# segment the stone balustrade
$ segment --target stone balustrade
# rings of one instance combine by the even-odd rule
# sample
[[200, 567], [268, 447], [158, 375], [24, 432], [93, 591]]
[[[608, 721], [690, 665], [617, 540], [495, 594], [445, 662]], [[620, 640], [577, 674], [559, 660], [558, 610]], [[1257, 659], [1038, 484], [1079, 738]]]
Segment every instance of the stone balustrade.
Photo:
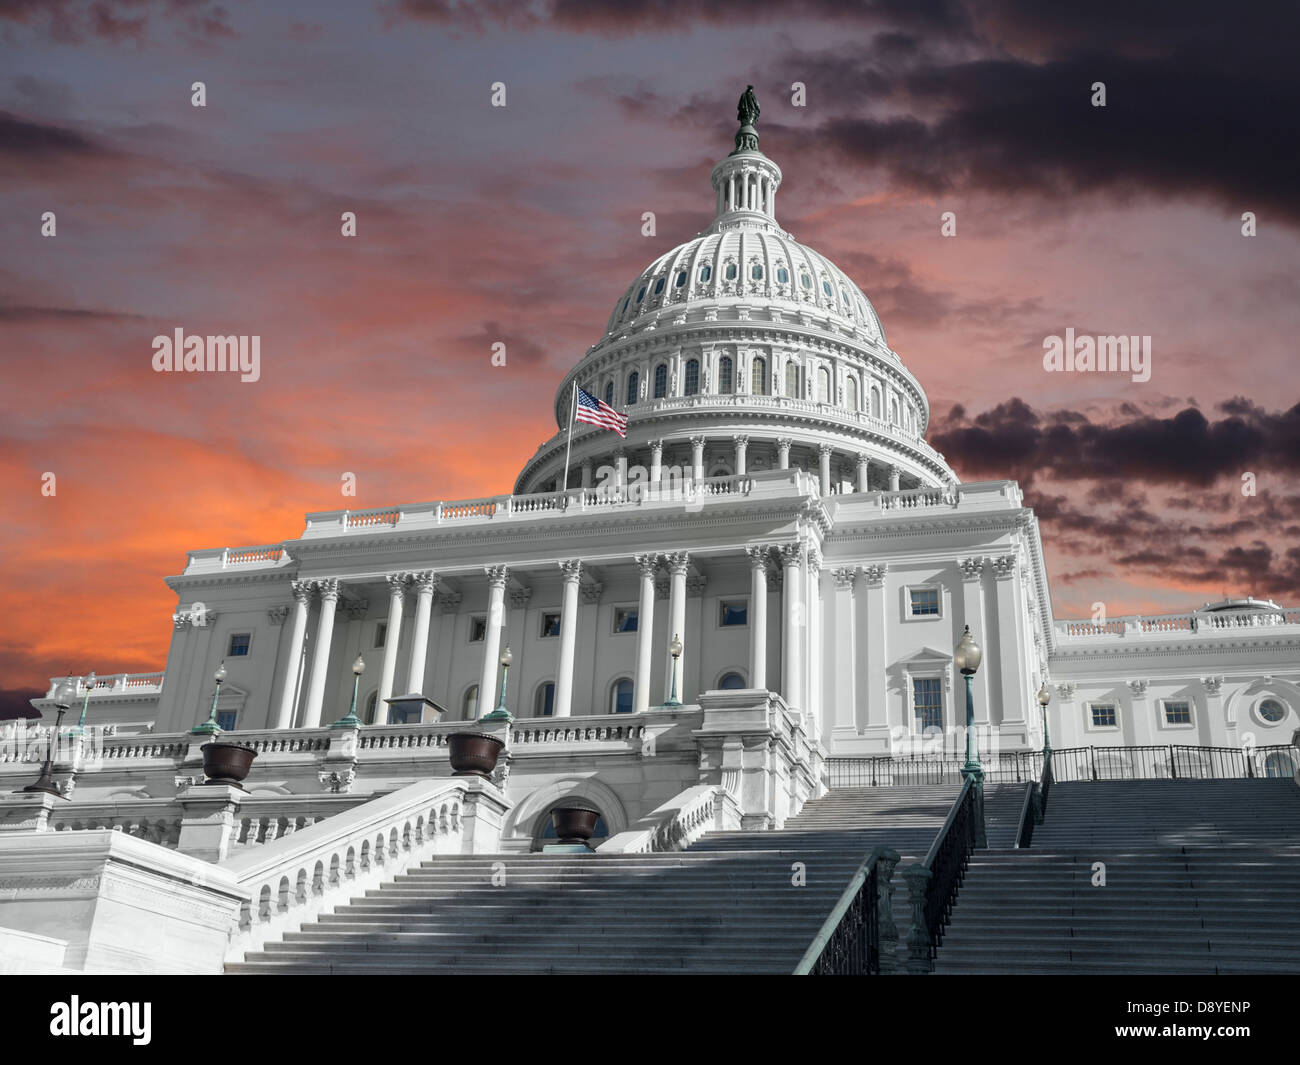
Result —
[[1263, 610], [1243, 608], [1238, 610], [1197, 611], [1186, 613], [1147, 616], [1139, 615], [1114, 616], [1103, 621], [1055, 620], [1054, 630], [1058, 640], [1096, 639], [1112, 639], [1175, 634], [1206, 634], [1219, 632], [1300, 625], [1300, 609]]
[[720, 785], [697, 785], [687, 789], [642, 818], [627, 830], [611, 837], [597, 848], [600, 853], [647, 853], [684, 850], [707, 832], [739, 830], [742, 826], [742, 813], [738, 801], [729, 789]]

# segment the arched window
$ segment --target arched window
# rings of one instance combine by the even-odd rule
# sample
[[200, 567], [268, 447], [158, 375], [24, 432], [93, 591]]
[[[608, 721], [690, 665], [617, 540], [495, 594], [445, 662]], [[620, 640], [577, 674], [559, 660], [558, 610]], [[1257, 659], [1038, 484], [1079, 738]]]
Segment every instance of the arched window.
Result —
[[820, 367], [818, 373], [818, 398], [821, 403], [831, 403], [831, 379], [829, 370], [824, 367]]
[[783, 266], [778, 266], [776, 273], [778, 283], [785, 285], [789, 282], [789, 274], [787, 269]]
[[654, 370], [654, 398], [664, 398], [667, 392], [668, 372], [666, 364], [661, 364]]
[[872, 416], [878, 419], [881, 417], [882, 409], [881, 405], [882, 401], [880, 391], [877, 387], [873, 387], [871, 391], [871, 412]]
[[825, 297], [833, 299], [833, 290], [829, 281], [824, 280], [822, 287]]
[[856, 377], [850, 375], [846, 380], [846, 389], [845, 394], [847, 407], [855, 412], [859, 410], [858, 384]]
[[785, 385], [785, 394], [789, 397], [798, 398], [802, 396], [800, 367], [792, 360], [786, 364]]
[[628, 406], [635, 404], [637, 401], [639, 393], [639, 374], [636, 370], [629, 375], [627, 383], [626, 402]]
[[732, 671], [723, 675], [720, 680], [718, 685], [719, 689], [728, 690], [743, 689], [746, 685], [743, 675], [736, 671]]
[[762, 357], [755, 357], [752, 362], [751, 375], [751, 393], [758, 395], [766, 395], [768, 391], [766, 360]]
[[811, 276], [805, 272], [800, 274], [800, 281], [801, 287], [805, 290], [810, 291], [812, 287], [812, 281]]
[[[378, 692], [376, 691], [371, 693], [366, 703], [364, 717], [363, 721], [367, 724], [376, 724], [375, 716], [378, 698]], [[377, 722], [383, 724], [387, 722]]]
[[625, 677], [615, 681], [611, 688], [610, 713], [631, 713], [633, 706], [633, 680]]
[[605, 403], [612, 406], [614, 401], [614, 383], [611, 381], [606, 384], [604, 398]]
[[718, 393], [729, 394], [733, 392], [733, 360], [728, 356], [723, 356], [719, 362], [718, 385]]
[[685, 368], [685, 382], [684, 395], [690, 395], [699, 394], [699, 377], [700, 365], [698, 359], [692, 358], [687, 361]]
[[479, 697], [479, 685], [470, 685], [462, 700], [462, 720], [475, 721], [479, 715], [478, 705]]
[[891, 416], [890, 420], [892, 424], [898, 424], [899, 420], [899, 410], [897, 398], [895, 397], [891, 399], [890, 411], [891, 409]]
[[541, 684], [536, 690], [534, 702], [534, 716], [551, 716], [553, 712], [555, 686], [554, 682], [547, 681]]

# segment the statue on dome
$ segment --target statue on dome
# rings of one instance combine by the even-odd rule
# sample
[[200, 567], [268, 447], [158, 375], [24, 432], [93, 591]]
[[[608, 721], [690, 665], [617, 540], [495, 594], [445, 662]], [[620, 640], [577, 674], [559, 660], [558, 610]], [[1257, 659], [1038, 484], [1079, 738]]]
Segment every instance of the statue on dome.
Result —
[[743, 125], [754, 125], [760, 115], [760, 109], [752, 85], [748, 85], [746, 90], [739, 99], [738, 106], [738, 121]]

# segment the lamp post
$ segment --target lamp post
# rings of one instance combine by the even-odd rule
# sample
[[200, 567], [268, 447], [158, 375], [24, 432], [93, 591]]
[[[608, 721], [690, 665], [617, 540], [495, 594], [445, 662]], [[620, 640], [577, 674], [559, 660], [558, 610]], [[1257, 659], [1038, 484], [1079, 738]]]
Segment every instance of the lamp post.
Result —
[[508, 722], [514, 720], [506, 705], [508, 670], [514, 658], [508, 644], [499, 657], [499, 664], [501, 668], [501, 679], [498, 704], [492, 711], [480, 717], [480, 721], [494, 721], [503, 720]]
[[359, 653], [352, 666], [352, 671], [354, 675], [354, 685], [349, 713], [331, 725], [330, 728], [359, 728], [362, 723], [356, 714], [360, 676], [365, 672], [366, 666], [362, 655]]
[[191, 730], [192, 734], [207, 735], [218, 735], [221, 731], [216, 719], [217, 707], [221, 685], [227, 677], [223, 659], [214, 674], [215, 688], [209, 716], [207, 720], [197, 725]]
[[89, 701], [92, 692], [97, 684], [97, 677], [93, 670], [85, 679], [85, 695], [79, 721], [76, 730], [78, 735], [84, 734]]
[[671, 685], [670, 696], [663, 706], [676, 707], [682, 705], [677, 696], [677, 673], [678, 661], [682, 653], [683, 647], [678, 634], [675, 634], [669, 648], [672, 659]]
[[1037, 698], [1042, 714], [1044, 746], [1043, 748], [1045, 769], [1049, 766], [1052, 752], [1050, 742], [1047, 710], [1051, 697], [1045, 678], [1037, 694]]
[[52, 774], [53, 752], [63, 717], [69, 708], [75, 695], [75, 687], [66, 679], [56, 690], [54, 698], [57, 711], [56, 722], [51, 734], [41, 773], [36, 781], [22, 789], [23, 792], [41, 792], [64, 798], [58, 789]]
[[967, 624], [954, 653], [954, 661], [965, 679], [966, 707], [966, 760], [961, 772], [964, 778], [969, 780], [975, 793], [975, 847], [987, 847], [987, 842], [984, 822], [983, 801], [984, 772], [979, 760], [974, 718], [973, 680], [982, 660], [982, 650], [974, 639]]

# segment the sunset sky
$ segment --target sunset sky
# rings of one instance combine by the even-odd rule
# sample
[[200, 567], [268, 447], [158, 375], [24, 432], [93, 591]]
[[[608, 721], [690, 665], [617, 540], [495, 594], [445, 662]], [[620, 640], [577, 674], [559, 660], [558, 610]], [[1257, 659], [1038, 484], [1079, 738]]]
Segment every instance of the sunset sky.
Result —
[[[0, 0], [0, 356], [3, 360], [0, 708], [17, 706], [55, 674], [161, 669], [176, 600], [160, 578], [182, 570], [187, 549], [263, 544], [298, 536], [305, 511], [501, 494], [554, 426], [551, 400], [561, 375], [600, 336], [615, 301], [647, 262], [710, 224], [709, 169], [732, 148], [736, 97], [751, 82], [762, 106], [761, 146], [785, 171], [776, 209], [782, 226], [848, 271], [877, 306], [888, 340], [930, 395], [931, 441], [965, 480], [1018, 478], [1041, 519], [1057, 617], [1188, 610], [1226, 591], [1300, 603], [1300, 424], [1296, 344], [1300, 328], [1300, 6], [1095, 0], [1068, 13], [1034, 0], [721, 2], [590, 0], [256, 3], [239, 0]], [[261, 380], [153, 372], [151, 339], [175, 330], [261, 336]], [[1043, 339], [1065, 332], [1152, 336], [1152, 377], [1044, 372]], [[357, 238], [340, 236], [341, 212], [358, 214]], [[357, 497], [340, 495], [342, 473], [357, 474]], [[490, 365], [493, 342], [507, 344], [507, 367]], [[791, 106], [792, 83], [807, 84], [807, 107]], [[944, 211], [956, 212], [957, 236], [940, 235]], [[58, 236], [41, 236], [41, 214], [53, 211]], [[644, 211], [656, 212], [657, 235], [640, 235]], [[193, 82], [205, 83], [206, 108], [190, 105]], [[496, 81], [506, 83], [507, 107], [490, 106]], [[1243, 212], [1256, 215], [1257, 236], [1242, 236]], [[1091, 105], [1094, 82], [1106, 84], [1106, 107]], [[42, 474], [56, 474], [56, 495], [42, 495]]]

